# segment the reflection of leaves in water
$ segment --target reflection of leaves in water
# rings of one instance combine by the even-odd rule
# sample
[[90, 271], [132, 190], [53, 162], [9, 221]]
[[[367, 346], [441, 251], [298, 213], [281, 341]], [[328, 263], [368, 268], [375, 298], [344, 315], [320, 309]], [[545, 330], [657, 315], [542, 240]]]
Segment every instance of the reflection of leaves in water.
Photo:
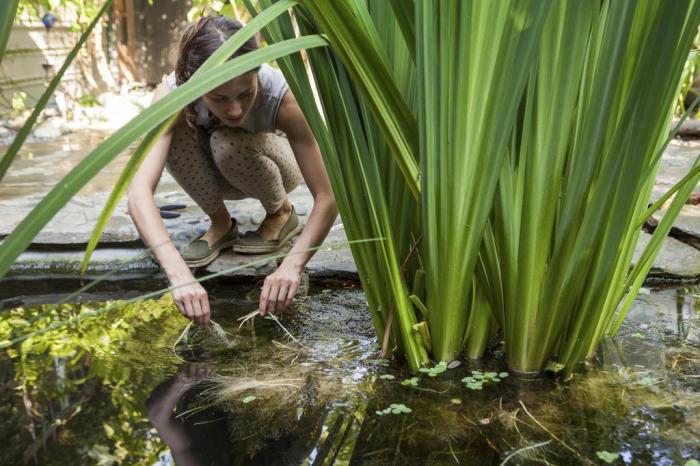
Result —
[[[41, 443], [32, 442], [27, 433], [18, 443], [29, 452], [60, 457], [62, 451], [81, 451], [83, 456], [78, 462], [92, 462], [115, 457], [119, 462], [131, 464], [153, 464], [163, 444], [149, 433], [151, 424], [140, 414], [146, 395], [159, 379], [175, 370], [177, 361], [165, 350], [174, 339], [184, 320], [173, 304], [170, 295], [156, 301], [150, 300], [119, 306], [106, 312], [45, 333], [36, 333], [50, 325], [93, 312], [115, 304], [115, 302], [49, 305], [10, 310], [0, 318], [0, 341], [9, 341], [23, 335], [32, 335], [18, 347], [5, 347], [1, 354], [13, 362], [8, 376], [17, 381], [23, 402], [17, 397], [7, 400], [24, 419], [4, 419], [8, 423], [26, 425], [35, 430], [40, 438], [66, 428], [79, 435], [62, 435], [49, 452], [40, 451]], [[0, 463], [8, 464], [17, 459], [17, 452], [0, 452]], [[94, 445], [86, 449], [80, 445]], [[148, 371], [139, 370], [148, 366]]]

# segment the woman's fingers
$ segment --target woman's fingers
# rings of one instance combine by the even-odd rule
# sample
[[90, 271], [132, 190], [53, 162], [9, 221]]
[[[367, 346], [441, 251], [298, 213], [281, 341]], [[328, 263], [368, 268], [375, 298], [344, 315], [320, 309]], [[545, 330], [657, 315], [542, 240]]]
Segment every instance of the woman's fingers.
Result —
[[300, 284], [299, 275], [288, 270], [277, 269], [279, 270], [266, 278], [262, 289], [260, 301], [260, 313], [263, 315], [267, 313], [275, 313], [283, 311], [290, 305]]
[[200, 303], [198, 299], [193, 299], [191, 303], [193, 309], [194, 315], [194, 316], [193, 320], [199, 325], [204, 325], [204, 318], [202, 310]]
[[211, 315], [209, 301], [207, 294], [200, 299], [200, 305], [202, 310], [204, 322], [204, 324], [208, 324], [210, 320], [210, 313]]
[[292, 303], [294, 299], [294, 297], [300, 285], [300, 282], [296, 282], [291, 285], [287, 291], [286, 297], [284, 298], [285, 300], [285, 308], [290, 306]]
[[276, 303], [279, 290], [280, 283], [276, 280], [272, 280], [270, 286], [268, 296], [268, 300], [266, 308], [266, 312], [271, 314], [275, 314], [276, 310]]
[[287, 306], [286, 303], [286, 298], [289, 287], [288, 283], [280, 283], [276, 297], [274, 312], [276, 313], [281, 312], [285, 310]]
[[269, 277], [265, 279], [261, 293], [260, 297], [259, 310], [260, 314], [264, 316], [267, 312], [267, 308], [269, 299], [270, 287], [271, 289]]
[[186, 309], [184, 303], [181, 299], [177, 298], [177, 299], [174, 298], [175, 303], [178, 309], [183, 316], [186, 316], [187, 314]]
[[194, 309], [193, 309], [191, 301], [186, 298], [183, 301], [183, 305], [185, 309], [185, 314], [189, 319], [194, 320]]

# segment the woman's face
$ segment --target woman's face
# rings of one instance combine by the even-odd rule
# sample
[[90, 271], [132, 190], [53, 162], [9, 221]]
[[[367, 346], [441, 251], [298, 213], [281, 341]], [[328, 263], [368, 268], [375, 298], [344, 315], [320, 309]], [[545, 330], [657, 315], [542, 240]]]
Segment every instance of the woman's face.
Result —
[[205, 104], [212, 114], [218, 118], [221, 122], [227, 126], [240, 126], [255, 101], [258, 89], [257, 82], [257, 71], [251, 71], [229, 81], [207, 93], [202, 97]]

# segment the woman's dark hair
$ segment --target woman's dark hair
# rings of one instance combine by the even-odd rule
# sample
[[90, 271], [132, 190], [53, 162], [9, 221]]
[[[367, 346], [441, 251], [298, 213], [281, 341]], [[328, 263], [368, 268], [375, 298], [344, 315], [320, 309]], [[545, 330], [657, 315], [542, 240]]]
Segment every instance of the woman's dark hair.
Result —
[[[186, 82], [205, 61], [227, 40], [236, 32], [244, 26], [241, 22], [222, 16], [202, 17], [198, 21], [187, 26], [180, 39], [175, 66], [175, 78], [178, 86]], [[234, 58], [243, 54], [256, 50], [258, 46], [257, 38], [253, 36], [232, 54], [230, 58]], [[195, 101], [185, 108], [186, 123], [193, 127], [196, 120]]]

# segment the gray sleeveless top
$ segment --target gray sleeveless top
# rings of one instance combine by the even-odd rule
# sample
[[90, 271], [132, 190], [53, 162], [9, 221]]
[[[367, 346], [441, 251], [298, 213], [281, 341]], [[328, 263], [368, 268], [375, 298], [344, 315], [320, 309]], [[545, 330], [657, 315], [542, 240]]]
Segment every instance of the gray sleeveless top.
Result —
[[[275, 132], [275, 124], [278, 110], [288, 86], [282, 72], [264, 63], [258, 71], [259, 86], [256, 99], [240, 127], [252, 133]], [[202, 99], [197, 99], [195, 106], [197, 113], [196, 124], [210, 132], [223, 125], [218, 120], [207, 108]], [[174, 71], [165, 78], [171, 90], [177, 87]]]

